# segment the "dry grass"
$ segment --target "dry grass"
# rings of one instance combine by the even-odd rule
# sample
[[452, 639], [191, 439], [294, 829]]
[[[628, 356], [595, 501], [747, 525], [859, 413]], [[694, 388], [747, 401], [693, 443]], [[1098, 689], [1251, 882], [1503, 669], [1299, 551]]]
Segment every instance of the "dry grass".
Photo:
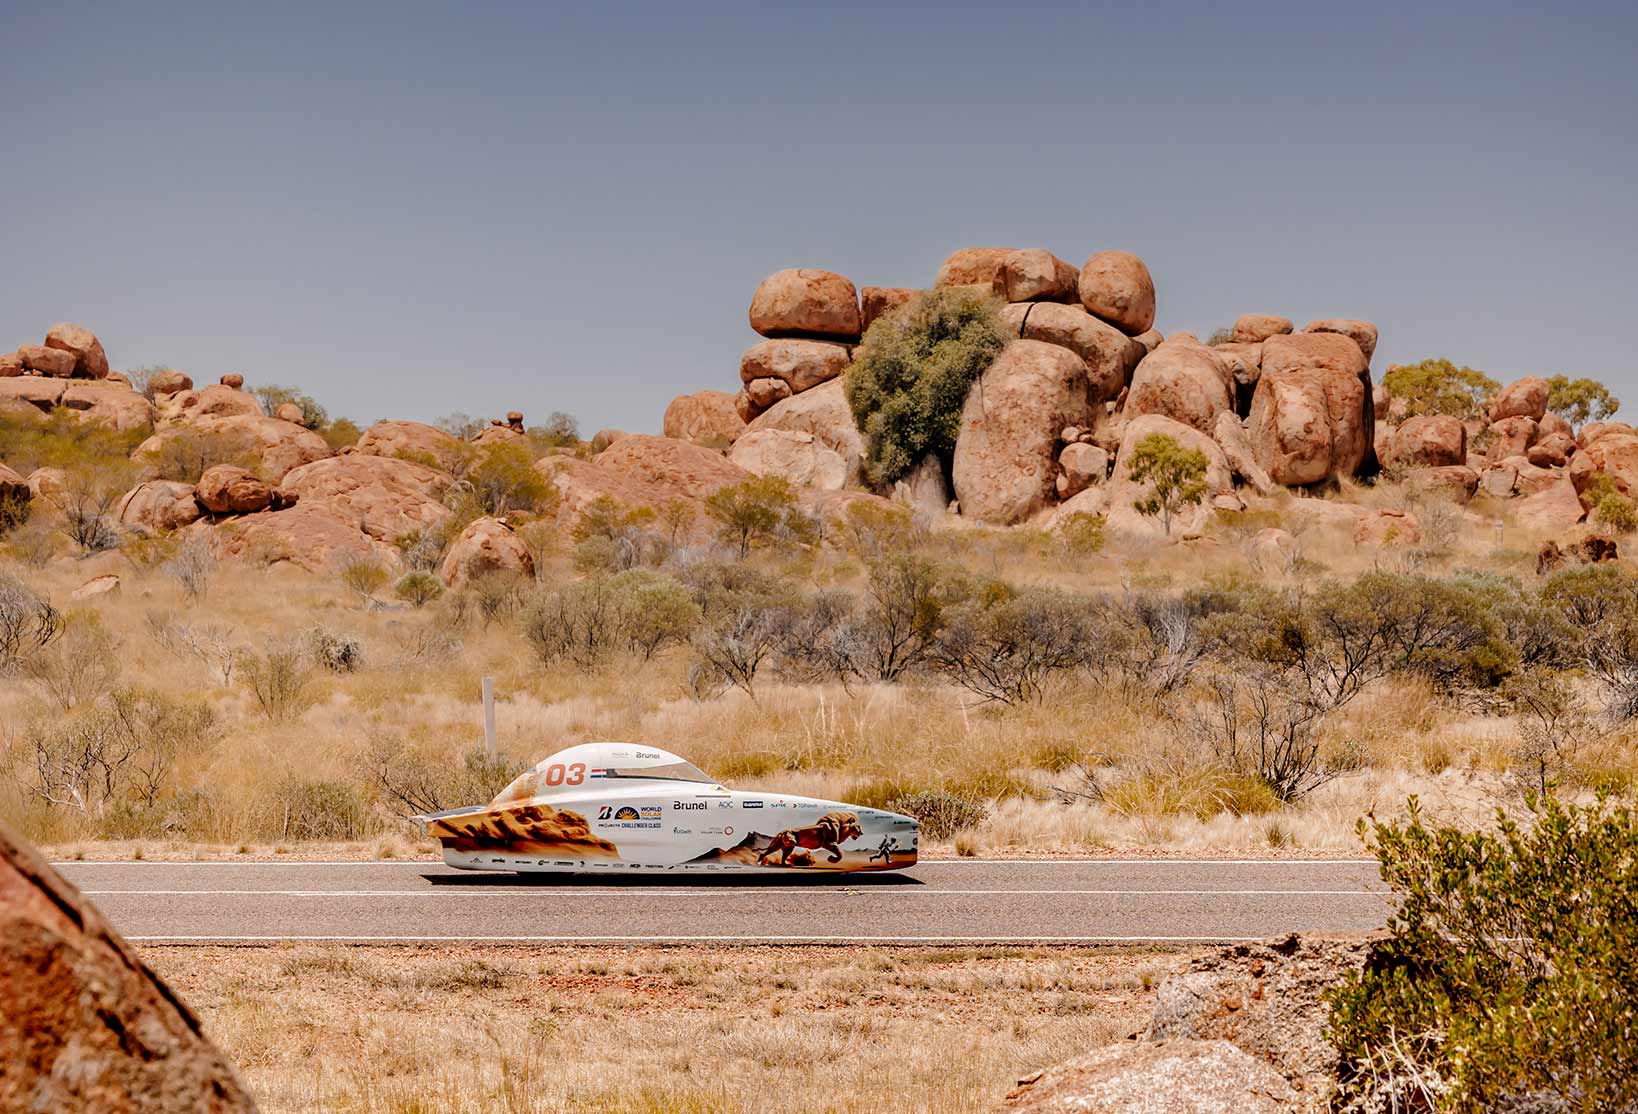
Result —
[[[1365, 809], [1397, 810], [1412, 791], [1434, 807], [1480, 822], [1503, 799], [1515, 729], [1511, 720], [1471, 717], [1408, 681], [1378, 685], [1326, 724], [1327, 745], [1357, 747], [1370, 759], [1363, 770], [1283, 808], [1203, 760], [1201, 744], [1142, 693], [1080, 677], [1056, 683], [1041, 704], [976, 708], [962, 691], [939, 683], [837, 686], [759, 683], [755, 700], [738, 691], [703, 701], [687, 694], [687, 652], [671, 648], [645, 664], [620, 660], [597, 672], [541, 668], [515, 630], [503, 622], [454, 629], [435, 611], [365, 610], [342, 584], [281, 565], [259, 570], [225, 565], [196, 602], [158, 571], [138, 569], [118, 553], [82, 561], [60, 560], [23, 575], [61, 605], [76, 585], [104, 571], [121, 573], [123, 592], [96, 607], [118, 644], [121, 680], [210, 704], [218, 719], [209, 744], [179, 756], [173, 779], [199, 806], [164, 831], [112, 849], [117, 853], [261, 853], [292, 841], [275, 805], [280, 786], [313, 781], [344, 783], [358, 793], [362, 829], [345, 837], [350, 854], [401, 857], [425, 853], [400, 818], [405, 810], [374, 792], [362, 758], [381, 739], [398, 740], [450, 768], [481, 740], [480, 677], [496, 677], [500, 750], [526, 764], [567, 745], [606, 738], [639, 740], [681, 752], [730, 784], [881, 802], [900, 792], [939, 788], [989, 803], [990, 818], [959, 839], [973, 853], [1158, 850], [1355, 850], [1354, 822]], [[1252, 526], [1276, 522], [1298, 532], [1303, 557], [1292, 571], [1252, 570], [1233, 524], [1220, 525], [1208, 539], [1169, 546], [1114, 541], [1104, 553], [1071, 561], [1039, 532], [960, 529], [940, 538], [941, 551], [978, 571], [1075, 588], [1179, 587], [1227, 577], [1287, 579], [1354, 574], [1396, 557], [1355, 547], [1347, 529], [1315, 523], [1316, 499], [1284, 494], [1258, 503]], [[364, 666], [352, 674], [314, 673], [300, 710], [283, 721], [267, 717], [238, 676], [224, 683], [219, 662], [161, 646], [149, 628], [149, 617], [226, 632], [227, 642], [257, 649], [319, 627], [360, 642]], [[107, 857], [88, 841], [100, 831], [67, 809], [43, 807], [16, 781], [0, 778], [0, 807], [59, 854]], [[26, 777], [25, 727], [57, 715], [35, 686], [11, 677], [0, 682], [0, 770]], [[1511, 529], [1499, 548], [1492, 530], [1466, 530], [1457, 552], [1418, 559], [1525, 576], [1534, 539]], [[844, 554], [828, 549], [785, 562], [780, 571], [818, 585], [857, 584], [859, 568]], [[1403, 496], [1387, 485], [1343, 493], [1364, 504], [1391, 504]], [[1599, 759], [1621, 776], [1632, 776], [1632, 747], [1623, 743]]]
[[189, 1002], [241, 1072], [267, 1114], [313, 1111], [407, 1114], [411, 1112], [701, 1112], [759, 1114], [887, 1111], [952, 1113], [990, 1111], [1020, 1075], [1141, 1030], [1147, 1020], [1151, 988], [1182, 954], [1107, 950], [778, 949], [286, 947], [148, 949], [144, 956]]

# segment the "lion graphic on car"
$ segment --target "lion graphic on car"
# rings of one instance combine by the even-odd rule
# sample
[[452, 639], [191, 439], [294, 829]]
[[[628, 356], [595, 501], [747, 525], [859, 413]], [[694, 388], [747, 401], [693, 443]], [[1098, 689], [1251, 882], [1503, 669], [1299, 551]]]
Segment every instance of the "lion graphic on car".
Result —
[[814, 851], [821, 850], [830, 852], [830, 862], [836, 863], [842, 860], [841, 844], [860, 836], [862, 832], [857, 814], [850, 812], [832, 812], [824, 815], [812, 826], [788, 829], [780, 832], [758, 856], [758, 865], [767, 865], [769, 860], [777, 855], [780, 865], [805, 865], [800, 861], [805, 856], [810, 864], [813, 860], [811, 855], [800, 856], [800, 850]]

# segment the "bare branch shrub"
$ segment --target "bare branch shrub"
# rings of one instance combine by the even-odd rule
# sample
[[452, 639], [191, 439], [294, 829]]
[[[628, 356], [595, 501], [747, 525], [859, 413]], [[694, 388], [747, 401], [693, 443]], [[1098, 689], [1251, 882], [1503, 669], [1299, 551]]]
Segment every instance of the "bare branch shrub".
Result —
[[61, 633], [63, 621], [61, 614], [47, 601], [16, 577], [0, 572], [0, 676], [15, 669], [20, 660], [52, 642]]
[[96, 612], [79, 611], [68, 613], [61, 637], [22, 660], [22, 670], [52, 701], [65, 710], [94, 701], [108, 693], [117, 682], [120, 674], [119, 639], [105, 628]]
[[177, 582], [189, 600], [196, 600], [203, 597], [217, 568], [217, 562], [210, 543], [204, 536], [194, 536], [187, 539], [170, 559], [160, 565], [164, 574]]
[[262, 654], [248, 649], [241, 652], [238, 670], [243, 682], [253, 695], [259, 708], [270, 721], [281, 722], [299, 715], [311, 706], [315, 698], [311, 688], [312, 670], [308, 653], [297, 641], [286, 641], [270, 645]]

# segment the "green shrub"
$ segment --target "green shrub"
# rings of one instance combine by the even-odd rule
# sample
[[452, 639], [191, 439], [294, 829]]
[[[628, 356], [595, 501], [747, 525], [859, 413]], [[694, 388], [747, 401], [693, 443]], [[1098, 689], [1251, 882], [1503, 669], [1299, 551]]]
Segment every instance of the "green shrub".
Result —
[[357, 790], [346, 782], [330, 780], [305, 780], [292, 778], [278, 787], [273, 800], [272, 834], [282, 839], [343, 841], [361, 838], [366, 834], [366, 811]]
[[1482, 373], [1467, 367], [1458, 367], [1446, 359], [1429, 359], [1392, 369], [1383, 377], [1383, 387], [1391, 396], [1404, 402], [1407, 416], [1448, 415], [1465, 418], [1477, 416], [1485, 403], [1499, 388], [1499, 383]]
[[268, 415], [274, 415], [281, 405], [291, 402], [302, 411], [301, 425], [310, 430], [322, 430], [329, 424], [329, 416], [324, 407], [311, 397], [297, 388], [269, 384], [253, 388], [250, 393], [259, 400]]
[[987, 818], [988, 812], [982, 804], [942, 790], [926, 790], [895, 798], [887, 802], [886, 809], [912, 817], [920, 823], [920, 834], [930, 839], [940, 840], [950, 838], [958, 831], [975, 827]]
[[1616, 491], [1610, 491], [1598, 496], [1593, 508], [1593, 518], [1600, 524], [1619, 534], [1626, 534], [1638, 529], [1638, 510], [1631, 499]]
[[866, 469], [871, 482], [884, 488], [903, 476], [928, 452], [947, 457], [953, 452], [962, 408], [969, 388], [1002, 349], [1008, 339], [995, 300], [964, 289], [937, 289], [920, 293], [905, 306], [876, 320], [866, 334], [845, 379], [845, 390], [854, 418], [866, 441]]
[[1638, 1105], [1638, 1028], [1633, 1025], [1632, 995], [1638, 974], [1638, 819], [1628, 806], [1564, 804], [1550, 796], [1528, 799], [1530, 814], [1524, 826], [1502, 813], [1496, 833], [1425, 827], [1414, 800], [1405, 822], [1362, 821], [1360, 827], [1399, 903], [1368, 965], [1333, 991], [1328, 1037], [1341, 1055], [1342, 1099], [1347, 1109], [1618, 1111]]
[[794, 529], [799, 533], [796, 493], [786, 478], [771, 475], [751, 477], [737, 484], [723, 487], [707, 496], [704, 503], [706, 513], [717, 525], [722, 539], [735, 546], [740, 557], [745, 558], [754, 544], [775, 539], [783, 529]]
[[1100, 514], [1081, 512], [1067, 516], [1058, 523], [1057, 532], [1061, 543], [1071, 556], [1080, 557], [1090, 556], [1102, 550], [1105, 543], [1106, 517]]
[[421, 608], [441, 595], [444, 589], [441, 580], [431, 572], [423, 571], [412, 571], [400, 578], [394, 585], [394, 595], [399, 599], [411, 604], [414, 608]]

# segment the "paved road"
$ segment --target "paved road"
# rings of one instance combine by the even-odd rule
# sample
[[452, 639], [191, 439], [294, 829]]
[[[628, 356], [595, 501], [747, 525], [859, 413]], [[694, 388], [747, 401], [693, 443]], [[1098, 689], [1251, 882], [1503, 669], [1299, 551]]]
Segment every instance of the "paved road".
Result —
[[568, 942], [1079, 943], [1232, 941], [1290, 932], [1364, 932], [1382, 925], [1389, 909], [1374, 863], [1355, 861], [1250, 861], [1106, 860], [1036, 861], [957, 860], [922, 863], [907, 873], [766, 879], [731, 876], [616, 878], [468, 873], [429, 863], [59, 863], [59, 869], [92, 897], [124, 935], [141, 942], [233, 942], [270, 940]]

